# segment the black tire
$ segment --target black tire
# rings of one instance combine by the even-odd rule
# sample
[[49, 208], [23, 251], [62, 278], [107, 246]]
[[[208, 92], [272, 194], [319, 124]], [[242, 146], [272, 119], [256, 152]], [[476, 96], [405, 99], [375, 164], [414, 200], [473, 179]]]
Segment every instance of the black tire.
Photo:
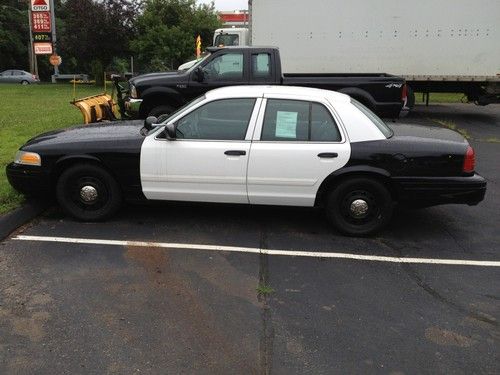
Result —
[[[392, 215], [393, 209], [393, 200], [387, 188], [381, 183], [374, 179], [362, 177], [353, 177], [343, 181], [332, 190], [328, 196], [326, 208], [326, 214], [331, 223], [342, 233], [349, 236], [365, 236], [373, 234], [383, 228], [389, 221]], [[356, 213], [355, 201], [360, 205]]]
[[[56, 189], [56, 196], [59, 204], [64, 211], [78, 220], [85, 221], [99, 221], [108, 218], [120, 208], [122, 201], [122, 194], [119, 185], [110, 173], [98, 166], [90, 164], [78, 164], [70, 167], [61, 174], [57, 182]], [[90, 197], [88, 193], [85, 197], [83, 190], [84, 187], [89, 187], [91, 194], [95, 189], [96, 197]]]
[[29, 85], [30, 84], [29, 81], [25, 80], [22, 80], [21, 83], [23, 85]]
[[157, 118], [158, 119], [158, 123], [161, 122], [169, 116], [174, 110], [171, 106], [167, 105], [162, 105], [154, 107], [150, 110], [147, 116], [153, 116]]

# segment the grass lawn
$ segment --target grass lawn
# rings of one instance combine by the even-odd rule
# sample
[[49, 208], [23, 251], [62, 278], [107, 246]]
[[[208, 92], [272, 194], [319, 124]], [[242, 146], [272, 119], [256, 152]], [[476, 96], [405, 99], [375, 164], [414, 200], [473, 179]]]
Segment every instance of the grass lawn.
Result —
[[[464, 97], [464, 94], [458, 93], [430, 93], [429, 104], [444, 103], [461, 103], [462, 101], [466, 102], [467, 97]], [[417, 92], [415, 95], [415, 105], [425, 105], [425, 101], [422, 100], [422, 93]]]
[[[23, 197], [14, 191], [6, 179], [5, 166], [12, 161], [17, 150], [30, 138], [43, 132], [82, 123], [83, 118], [79, 110], [69, 103], [73, 98], [73, 89], [71, 84], [50, 84], [28, 85], [0, 84], [0, 215], [16, 207], [23, 201]], [[76, 91], [76, 98], [93, 95], [103, 92], [103, 88], [94, 86], [78, 85]]]

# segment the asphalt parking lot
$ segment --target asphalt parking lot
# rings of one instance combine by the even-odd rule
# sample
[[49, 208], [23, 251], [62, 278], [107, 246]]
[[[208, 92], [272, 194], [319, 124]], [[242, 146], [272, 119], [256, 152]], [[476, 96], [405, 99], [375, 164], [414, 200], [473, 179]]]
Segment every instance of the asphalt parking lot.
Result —
[[374, 238], [345, 238], [332, 231], [320, 213], [309, 209], [204, 205], [174, 203], [125, 207], [114, 219], [104, 223], [83, 224], [72, 221], [54, 207], [0, 244], [0, 374], [33, 374], [230, 373], [253, 374], [327, 373], [436, 374], [500, 374], [500, 166], [500, 105], [478, 107], [466, 104], [421, 106], [402, 121], [454, 128], [468, 136], [476, 151], [477, 171], [489, 181], [486, 200], [474, 207], [451, 205], [418, 210], [398, 210], [388, 228]]

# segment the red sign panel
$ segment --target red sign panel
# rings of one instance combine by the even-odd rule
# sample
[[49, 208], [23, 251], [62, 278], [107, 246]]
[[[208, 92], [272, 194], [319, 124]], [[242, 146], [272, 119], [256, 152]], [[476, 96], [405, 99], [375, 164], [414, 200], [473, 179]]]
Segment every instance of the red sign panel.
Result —
[[34, 53], [37, 55], [52, 54], [53, 52], [52, 43], [48, 43], [42, 42], [44, 43], [33, 43], [34, 49]]
[[31, 10], [34, 11], [49, 11], [50, 9], [50, 5], [48, 2], [48, 0], [31, 0]]
[[32, 31], [35, 32], [50, 32], [51, 30], [51, 23], [50, 12], [48, 11], [41, 11], [39, 12], [32, 12]]

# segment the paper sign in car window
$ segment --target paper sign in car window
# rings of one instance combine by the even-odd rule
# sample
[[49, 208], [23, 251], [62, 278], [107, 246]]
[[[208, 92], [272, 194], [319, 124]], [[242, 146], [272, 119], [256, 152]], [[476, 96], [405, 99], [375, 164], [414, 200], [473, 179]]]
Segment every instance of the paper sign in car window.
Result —
[[282, 138], [296, 138], [297, 121], [298, 113], [299, 112], [277, 111], [276, 120], [276, 125], [275, 136]]

